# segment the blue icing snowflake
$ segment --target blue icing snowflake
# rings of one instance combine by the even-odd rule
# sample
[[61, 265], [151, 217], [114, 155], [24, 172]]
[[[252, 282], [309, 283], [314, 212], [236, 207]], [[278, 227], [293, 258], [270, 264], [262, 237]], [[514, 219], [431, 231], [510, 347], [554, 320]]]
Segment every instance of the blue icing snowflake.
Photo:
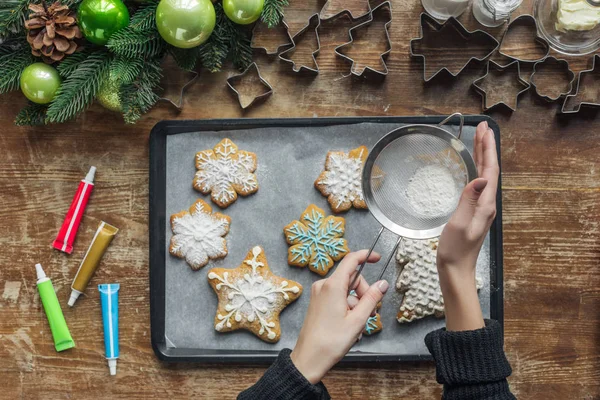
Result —
[[366, 323], [364, 332], [368, 335], [378, 332], [380, 328], [377, 323], [379, 316], [379, 314], [374, 315], [376, 316], [370, 317], [369, 317]]
[[342, 237], [345, 231], [345, 218], [332, 216], [325, 217], [324, 211], [318, 207], [311, 204], [301, 215], [300, 221], [294, 221], [284, 228], [284, 232], [287, 242], [291, 246], [288, 251], [288, 263], [293, 266], [304, 267], [308, 266], [310, 270], [322, 276], [326, 275], [336, 262], [343, 258], [349, 251], [346, 240]]

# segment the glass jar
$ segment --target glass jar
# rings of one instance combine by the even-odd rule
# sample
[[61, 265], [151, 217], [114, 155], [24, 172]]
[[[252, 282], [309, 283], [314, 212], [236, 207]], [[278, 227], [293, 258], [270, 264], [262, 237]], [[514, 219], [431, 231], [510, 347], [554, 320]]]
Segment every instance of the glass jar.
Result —
[[497, 27], [508, 21], [512, 12], [521, 4], [523, 0], [475, 0], [473, 6], [473, 14], [479, 23], [487, 27]]
[[468, 8], [470, 0], [422, 0], [422, 4], [427, 13], [439, 20], [446, 20], [451, 17], [457, 17], [461, 15]]

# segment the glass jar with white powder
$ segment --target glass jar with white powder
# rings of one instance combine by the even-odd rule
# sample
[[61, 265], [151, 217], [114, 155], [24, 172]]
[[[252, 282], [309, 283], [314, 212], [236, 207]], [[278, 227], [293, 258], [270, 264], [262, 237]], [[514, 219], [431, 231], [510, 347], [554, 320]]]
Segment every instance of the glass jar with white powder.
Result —
[[468, 8], [470, 0], [422, 0], [422, 4], [427, 13], [437, 19], [441, 20], [445, 20], [451, 17], [458, 17]]
[[523, 0], [475, 0], [473, 6], [473, 14], [479, 23], [487, 27], [497, 27], [508, 21], [512, 12], [521, 4]]

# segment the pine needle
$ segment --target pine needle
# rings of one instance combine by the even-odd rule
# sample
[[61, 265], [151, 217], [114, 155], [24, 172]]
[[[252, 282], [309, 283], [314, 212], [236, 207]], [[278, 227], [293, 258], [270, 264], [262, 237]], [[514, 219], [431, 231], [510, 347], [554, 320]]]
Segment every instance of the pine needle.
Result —
[[78, 64], [77, 69], [72, 72], [64, 81], [60, 87], [56, 96], [48, 108], [46, 122], [55, 123], [61, 123], [73, 118], [80, 113], [92, 103], [100, 87], [108, 76], [112, 56], [107, 50], [98, 50], [88, 56], [85, 60]]
[[156, 24], [155, 19], [156, 11], [159, 1], [157, 0], [148, 0], [141, 6], [137, 10], [132, 16], [130, 21], [129, 28], [135, 31], [145, 31], [151, 29], [156, 29]]
[[197, 61], [200, 56], [201, 52], [201, 47], [199, 46], [189, 49], [185, 49], [177, 48], [173, 46], [169, 46], [168, 52], [173, 58], [178, 66], [182, 69], [188, 71], [192, 71], [195, 69]]
[[206, 43], [200, 46], [200, 56], [203, 66], [211, 72], [217, 72], [221, 70], [224, 62], [228, 55], [231, 43], [230, 38], [231, 33], [227, 26], [231, 22], [225, 15], [221, 3], [215, 3], [216, 23], [214, 30]]
[[89, 57], [93, 52], [92, 50], [86, 48], [86, 49], [68, 56], [63, 59], [57, 67], [57, 70], [61, 76], [61, 77], [66, 78], [68, 77], [78, 68], [79, 64]]
[[0, 39], [6, 38], [21, 31], [24, 27], [24, 23], [28, 10], [28, 5], [31, 0], [0, 0]]
[[126, 123], [133, 124], [157, 102], [160, 97], [155, 93], [160, 88], [159, 86], [162, 75], [162, 69], [160, 65], [160, 58], [146, 62], [140, 74], [132, 84], [122, 85], [120, 95], [123, 112], [123, 116]]
[[15, 119], [15, 125], [20, 126], [39, 126], [45, 124], [46, 114], [48, 106], [29, 102], [27, 106], [20, 110]]
[[243, 27], [233, 24], [230, 28], [232, 32], [230, 42], [230, 54], [235, 67], [241, 70], [244, 70], [252, 63], [253, 51], [250, 45], [251, 41], [247, 30]]
[[21, 48], [10, 53], [5, 54], [0, 57], [0, 94], [12, 91], [19, 88], [19, 82], [22, 71], [34, 61], [34, 58], [31, 54], [29, 48]]
[[106, 46], [117, 56], [128, 58], [153, 58], [162, 54], [166, 47], [164, 42], [155, 28], [138, 31], [128, 26], [114, 33], [110, 38]]
[[145, 64], [143, 58], [134, 58], [116, 57], [112, 62], [110, 68], [110, 76], [115, 78], [119, 80], [123, 84], [129, 84], [133, 82], [140, 74]]
[[265, 23], [270, 28], [272, 28], [279, 25], [284, 15], [284, 8], [289, 5], [289, 0], [265, 0], [263, 10], [261, 16], [261, 21]]

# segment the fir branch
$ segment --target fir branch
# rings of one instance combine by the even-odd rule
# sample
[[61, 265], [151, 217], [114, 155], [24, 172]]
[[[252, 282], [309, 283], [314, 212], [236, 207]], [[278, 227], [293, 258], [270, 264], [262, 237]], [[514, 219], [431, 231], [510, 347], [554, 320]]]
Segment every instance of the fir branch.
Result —
[[34, 58], [31, 54], [30, 49], [24, 47], [9, 53], [5, 54], [0, 57], [0, 94], [15, 90], [19, 88], [19, 82], [21, 74], [24, 68], [33, 63]]
[[141, 6], [137, 10], [132, 16], [128, 28], [129, 28], [135, 31], [144, 31], [152, 29], [156, 29], [156, 25], [155, 18], [157, 5], [158, 7], [159, 0], [149, 0]]
[[30, 0], [2, 0], [0, 3], [0, 39], [8, 37], [22, 30], [24, 25], [28, 11], [28, 7]]
[[160, 88], [159, 86], [162, 75], [162, 69], [160, 65], [160, 59], [155, 59], [145, 63], [140, 75], [132, 83], [121, 87], [120, 95], [123, 112], [123, 116], [126, 123], [133, 124], [159, 100], [159, 96], [155, 93]]
[[112, 60], [112, 55], [107, 51], [103, 49], [90, 54], [85, 60], [78, 64], [77, 69], [73, 71], [60, 87], [54, 99], [48, 108], [46, 122], [55, 122], [60, 123], [68, 120], [76, 116], [91, 104], [100, 87], [108, 76], [110, 64]]
[[63, 59], [57, 67], [57, 70], [61, 76], [61, 77], [66, 78], [70, 76], [73, 72], [77, 70], [79, 64], [89, 57], [93, 52], [93, 51], [87, 48], [83, 50], [69, 55]]
[[289, 4], [289, 0], [265, 0], [263, 10], [261, 16], [261, 21], [266, 24], [270, 29], [278, 25], [279, 25], [284, 15], [284, 7], [287, 7]]
[[234, 24], [229, 28], [232, 30], [230, 38], [230, 54], [235, 67], [241, 70], [244, 70], [252, 63], [253, 51], [251, 47], [251, 40], [248, 33], [249, 31], [244, 27]]
[[162, 54], [165, 49], [165, 43], [160, 36], [156, 28], [149, 29], [138, 31], [128, 26], [114, 33], [110, 38], [106, 46], [117, 56], [128, 58], [153, 58]]
[[15, 119], [15, 125], [20, 126], [39, 126], [45, 124], [46, 114], [48, 106], [29, 102], [27, 106], [20, 110]]
[[168, 52], [173, 58], [178, 66], [182, 69], [188, 71], [192, 71], [196, 68], [197, 61], [200, 56], [201, 52], [201, 47], [199, 46], [188, 49], [177, 48], [173, 46], [169, 46]]
[[127, 58], [117, 56], [112, 62], [110, 68], [110, 75], [116, 79], [118, 79], [121, 84], [129, 84], [133, 82], [139, 75], [144, 67], [144, 59], [140, 58]]
[[227, 27], [229, 23], [233, 23], [225, 16], [221, 3], [216, 3], [214, 6], [216, 14], [216, 25], [210, 37], [204, 44], [200, 46], [200, 56], [203, 66], [211, 72], [216, 72], [221, 70], [229, 52], [231, 43], [231, 30]]

